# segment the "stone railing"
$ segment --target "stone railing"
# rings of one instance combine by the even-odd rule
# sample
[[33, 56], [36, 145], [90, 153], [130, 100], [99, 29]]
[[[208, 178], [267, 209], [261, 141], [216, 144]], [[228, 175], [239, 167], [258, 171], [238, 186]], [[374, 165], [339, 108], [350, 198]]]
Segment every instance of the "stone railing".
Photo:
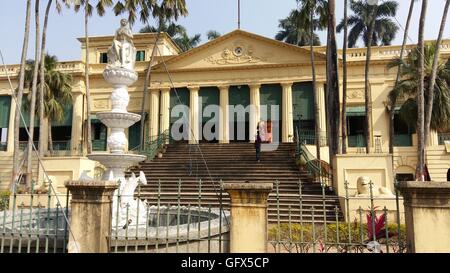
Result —
[[[56, 65], [56, 70], [66, 73], [69, 73], [84, 72], [84, 65], [82, 62], [78, 61], [70, 61], [66, 62], [61, 62]], [[19, 64], [16, 64], [12, 65], [7, 65], [6, 68], [2, 66], [1, 68], [0, 66], [0, 77], [6, 77], [8, 73], [10, 77], [13, 77], [18, 75], [20, 71], [20, 66]]]
[[[378, 59], [391, 59], [400, 56], [401, 48], [400, 44], [395, 46], [376, 46], [372, 47], [372, 57]], [[364, 47], [362, 48], [349, 48], [347, 51], [347, 58], [350, 60], [360, 60], [358, 59], [364, 60], [366, 57], [366, 53], [367, 49]], [[450, 54], [450, 39], [442, 40], [441, 49], [441, 54]], [[411, 44], [406, 46], [405, 51], [405, 57], [417, 45]], [[314, 50], [321, 53], [326, 53], [326, 47], [318, 47]], [[339, 58], [342, 58], [342, 51], [341, 48], [338, 52]], [[433, 41], [426, 41], [427, 44]]]

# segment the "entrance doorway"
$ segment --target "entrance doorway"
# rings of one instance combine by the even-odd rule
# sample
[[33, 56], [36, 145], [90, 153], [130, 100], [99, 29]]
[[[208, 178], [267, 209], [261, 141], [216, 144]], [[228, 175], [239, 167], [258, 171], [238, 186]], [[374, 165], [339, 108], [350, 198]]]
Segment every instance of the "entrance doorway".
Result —
[[[216, 87], [201, 87], [199, 91], [199, 119], [200, 124], [199, 128], [201, 132], [201, 137], [200, 142], [207, 143], [217, 143], [219, 138], [218, 133], [218, 128], [219, 118], [218, 113], [215, 113], [214, 109], [210, 109], [206, 108], [213, 105], [218, 107], [220, 105], [219, 96], [219, 89]], [[215, 121], [215, 124], [210, 124], [211, 119]], [[211, 131], [212, 135], [209, 134]]]
[[250, 105], [250, 90], [248, 85], [240, 85], [238, 86], [230, 86], [229, 91], [229, 107], [230, 105], [229, 118], [230, 142], [249, 142], [249, 112], [244, 110]]

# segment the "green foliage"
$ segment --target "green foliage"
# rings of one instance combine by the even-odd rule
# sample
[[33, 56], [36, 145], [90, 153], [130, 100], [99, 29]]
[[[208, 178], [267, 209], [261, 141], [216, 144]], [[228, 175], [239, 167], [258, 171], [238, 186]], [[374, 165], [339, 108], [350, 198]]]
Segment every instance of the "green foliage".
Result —
[[0, 191], [0, 211], [5, 210], [7, 210], [9, 207], [9, 197], [11, 193], [10, 191]]
[[[322, 224], [315, 224], [313, 229], [313, 224], [305, 224], [301, 225], [296, 223], [293, 224], [283, 223], [279, 226], [275, 225], [269, 228], [268, 233], [268, 239], [274, 249], [280, 244], [286, 251], [293, 252], [307, 252], [312, 250], [315, 244], [316, 251], [320, 251], [320, 246], [324, 247], [323, 251], [329, 251], [333, 249], [338, 252], [349, 252], [350, 248], [358, 252], [363, 252], [366, 247], [365, 244], [371, 240], [367, 238], [367, 224], [361, 224], [355, 221], [351, 223], [327, 224], [326, 227]], [[389, 247], [391, 252], [403, 252], [406, 247], [406, 230], [405, 225], [400, 225], [400, 236], [398, 236], [398, 228], [397, 224], [389, 224], [388, 229]], [[378, 239], [379, 244], [386, 245], [386, 237]], [[326, 234], [326, 242], [325, 239], [325, 232]]]

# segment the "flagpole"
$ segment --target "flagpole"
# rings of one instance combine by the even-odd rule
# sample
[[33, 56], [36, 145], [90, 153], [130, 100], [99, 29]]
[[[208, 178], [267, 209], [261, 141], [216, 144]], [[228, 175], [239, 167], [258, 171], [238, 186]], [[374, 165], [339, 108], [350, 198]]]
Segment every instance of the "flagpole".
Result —
[[238, 29], [240, 29], [240, 23], [241, 25], [240, 18], [240, 0], [238, 0]]

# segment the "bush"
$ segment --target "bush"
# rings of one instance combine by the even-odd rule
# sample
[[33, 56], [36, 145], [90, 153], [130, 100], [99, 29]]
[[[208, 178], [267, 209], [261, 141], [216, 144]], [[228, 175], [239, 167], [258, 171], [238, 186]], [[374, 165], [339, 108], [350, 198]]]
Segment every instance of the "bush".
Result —
[[[358, 252], [363, 252], [366, 248], [365, 244], [373, 239], [368, 238], [367, 225], [354, 222], [349, 224], [347, 223], [331, 224], [327, 224], [326, 231], [327, 238], [325, 243], [325, 226], [317, 224], [314, 227], [314, 233], [312, 224], [292, 224], [282, 223], [279, 228], [275, 225], [268, 229], [268, 238], [275, 250], [279, 244], [287, 251], [308, 252], [316, 244], [316, 251], [329, 251], [332, 249], [338, 252], [349, 252], [350, 250]], [[398, 236], [398, 229], [397, 224], [388, 224], [389, 246], [391, 252], [404, 252], [406, 248], [406, 233], [405, 225], [400, 225], [400, 236]], [[381, 237], [376, 240], [382, 245], [386, 245], [386, 237]], [[349, 236], [351, 234], [351, 245]]]
[[9, 201], [10, 191], [0, 191], [0, 211], [5, 210], [7, 210], [9, 207]]

